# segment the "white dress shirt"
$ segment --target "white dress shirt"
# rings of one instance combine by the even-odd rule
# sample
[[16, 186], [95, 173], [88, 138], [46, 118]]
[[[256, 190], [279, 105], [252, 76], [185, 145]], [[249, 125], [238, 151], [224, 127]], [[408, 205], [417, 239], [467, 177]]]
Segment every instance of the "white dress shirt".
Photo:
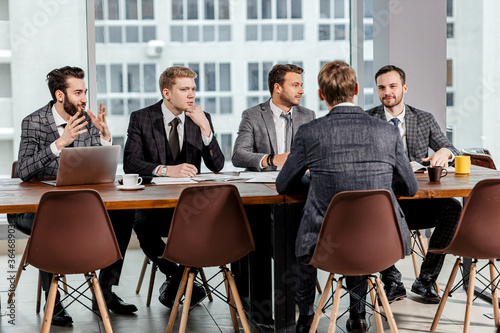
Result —
[[[281, 113], [286, 113], [273, 103], [271, 98], [270, 102], [270, 106], [273, 116], [276, 134], [277, 148], [277, 155], [285, 153], [286, 142], [286, 122], [285, 118], [281, 117]], [[292, 107], [289, 112], [291, 116], [291, 120], [293, 118], [293, 111], [295, 107]], [[266, 156], [264, 156], [261, 160], [260, 166], [260, 170], [264, 169], [262, 168], [262, 162]], [[281, 170], [280, 166], [276, 169]]]

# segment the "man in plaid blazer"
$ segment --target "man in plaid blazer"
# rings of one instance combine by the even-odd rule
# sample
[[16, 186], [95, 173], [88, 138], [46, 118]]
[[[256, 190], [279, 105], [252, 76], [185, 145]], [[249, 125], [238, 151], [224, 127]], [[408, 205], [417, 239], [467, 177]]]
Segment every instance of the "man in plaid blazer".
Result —
[[[85, 109], [87, 101], [83, 70], [79, 68], [66, 66], [52, 71], [47, 75], [48, 86], [53, 100], [43, 107], [27, 116], [22, 122], [21, 139], [17, 165], [19, 177], [24, 181], [29, 181], [35, 178], [51, 178], [56, 177], [59, 164], [59, 158], [61, 150], [66, 147], [79, 147], [105, 145], [111, 145], [111, 135], [106, 122], [106, 111], [101, 102], [99, 113], [96, 118], [89, 109], [85, 114]], [[107, 267], [100, 270], [99, 279], [106, 301], [109, 310], [121, 314], [130, 314], [138, 310], [135, 305], [125, 303], [115, 294], [111, 292], [112, 285], [118, 285], [123, 263], [122, 259]], [[134, 211], [108, 211], [123, 258], [130, 239], [134, 217]], [[35, 213], [9, 215], [9, 220], [16, 224], [21, 230], [31, 230]], [[71, 317], [58, 302], [55, 307], [52, 324], [59, 326], [69, 326], [73, 323]], [[52, 278], [52, 274], [40, 271], [42, 287], [47, 296]], [[94, 300], [93, 307], [97, 306]]]
[[[160, 76], [159, 84], [163, 99], [157, 103], [132, 113], [130, 117], [127, 140], [124, 153], [124, 172], [129, 173], [138, 173], [143, 176], [187, 178], [195, 176], [200, 171], [202, 157], [209, 170], [219, 172], [224, 167], [224, 157], [214, 134], [210, 116], [202, 110], [200, 106], [194, 105], [196, 86], [194, 80], [197, 74], [187, 67], [174, 66], [166, 69]], [[184, 268], [167, 260], [160, 259], [165, 247], [162, 236], [167, 236], [174, 209], [137, 210], [134, 226], [141, 247], [148, 258], [156, 263], [158, 268], [168, 277], [160, 289], [159, 299], [162, 304], [172, 308]], [[192, 295], [192, 307], [200, 302], [205, 295], [204, 287], [196, 283]]]
[[[375, 78], [377, 89], [382, 105], [367, 111], [370, 115], [381, 119], [397, 126], [403, 139], [406, 153], [410, 160], [427, 165], [437, 165], [445, 168], [454, 163], [454, 158], [459, 152], [444, 135], [432, 114], [404, 104], [404, 95], [407, 91], [406, 76], [403, 70], [395, 66], [390, 65], [382, 67], [376, 74]], [[461, 212], [461, 204], [455, 199], [450, 199], [414, 200], [400, 200], [400, 205], [404, 212], [410, 229], [416, 229], [435, 228], [430, 240], [430, 247], [444, 247], [450, 242], [458, 223]], [[424, 301], [431, 303], [439, 303], [440, 297], [435, 288], [435, 283], [443, 265], [445, 255], [427, 253], [421, 267], [419, 276], [412, 285], [412, 291], [422, 297]], [[390, 301], [406, 298], [406, 291], [401, 281], [401, 273], [393, 266], [382, 272], [382, 279], [385, 285], [386, 294]], [[434, 152], [429, 156], [429, 148]]]

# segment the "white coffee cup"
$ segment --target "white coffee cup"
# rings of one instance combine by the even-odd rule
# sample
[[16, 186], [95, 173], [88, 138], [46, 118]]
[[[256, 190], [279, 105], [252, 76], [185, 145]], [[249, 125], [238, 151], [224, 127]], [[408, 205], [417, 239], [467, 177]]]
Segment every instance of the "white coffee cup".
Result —
[[141, 184], [142, 182], [142, 178], [137, 174], [125, 174], [122, 176], [123, 182], [123, 186], [129, 188], [135, 187]]

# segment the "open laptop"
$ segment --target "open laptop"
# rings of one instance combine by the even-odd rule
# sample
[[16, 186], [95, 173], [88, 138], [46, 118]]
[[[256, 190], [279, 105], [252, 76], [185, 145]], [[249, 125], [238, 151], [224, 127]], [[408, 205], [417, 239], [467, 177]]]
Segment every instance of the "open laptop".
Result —
[[113, 145], [111, 146], [103, 146], [81, 147], [64, 148], [61, 152], [58, 171], [56, 180], [48, 181], [43, 182], [54, 186], [79, 185], [105, 183], [114, 182], [121, 148], [119, 145]]

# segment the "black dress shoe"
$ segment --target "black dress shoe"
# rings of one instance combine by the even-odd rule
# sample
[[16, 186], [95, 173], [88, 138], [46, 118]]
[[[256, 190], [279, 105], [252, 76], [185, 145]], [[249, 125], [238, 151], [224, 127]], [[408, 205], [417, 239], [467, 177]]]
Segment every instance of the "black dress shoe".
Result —
[[206, 292], [204, 286], [199, 283], [195, 281], [194, 281], [193, 285], [193, 289], [191, 297], [190, 305], [190, 309], [192, 309], [198, 305], [200, 303], [201, 303], [206, 296]]
[[[406, 290], [402, 282], [392, 282], [385, 285], [384, 286], [384, 290], [386, 295], [389, 302], [390, 303], [401, 300], [407, 297]], [[381, 304], [380, 300], [378, 304]]]
[[160, 288], [159, 291], [159, 295], [158, 300], [159, 298], [160, 303], [169, 308], [172, 308], [175, 301], [175, 299], [180, 283], [180, 279], [179, 279], [175, 277], [167, 277], [167, 278]]
[[346, 323], [346, 328], [348, 332], [357, 333], [362, 333], [367, 332], [367, 323], [365, 319], [348, 319]]
[[51, 325], [59, 326], [64, 327], [68, 327], [72, 326], [73, 321], [71, 316], [67, 313], [63, 306], [61, 302], [57, 302], [54, 307], [54, 308]]
[[[138, 310], [134, 304], [126, 303], [119, 297], [115, 293], [109, 292], [111, 296], [105, 297], [106, 305], [109, 311], [111, 311], [116, 314], [127, 315], [132, 314]], [[92, 310], [99, 312], [99, 308], [95, 296], [92, 299]], [[102, 294], [106, 293], [104, 289]]]
[[296, 326], [296, 333], [308, 333], [310, 330], [312, 324], [313, 318], [314, 320], [314, 315], [299, 315]]
[[421, 296], [423, 300], [428, 303], [435, 304], [439, 303], [441, 298], [435, 288], [435, 282], [431, 280], [417, 278], [414, 282], [412, 286], [411, 291]]

